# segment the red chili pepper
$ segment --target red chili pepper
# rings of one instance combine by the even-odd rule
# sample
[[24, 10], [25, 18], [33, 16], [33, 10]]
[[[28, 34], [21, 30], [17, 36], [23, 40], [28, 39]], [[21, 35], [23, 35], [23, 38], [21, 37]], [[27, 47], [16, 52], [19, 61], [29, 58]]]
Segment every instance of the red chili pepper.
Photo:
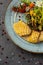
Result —
[[32, 8], [36, 5], [34, 3], [30, 3], [29, 7]]

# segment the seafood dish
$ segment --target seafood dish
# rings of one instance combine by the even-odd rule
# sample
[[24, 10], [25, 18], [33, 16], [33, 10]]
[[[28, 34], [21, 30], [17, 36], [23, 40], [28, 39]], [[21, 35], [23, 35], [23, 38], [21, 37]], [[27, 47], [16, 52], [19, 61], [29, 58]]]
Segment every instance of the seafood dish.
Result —
[[36, 0], [36, 2], [32, 2], [29, 0], [21, 0], [21, 4], [20, 2], [19, 6], [13, 6], [12, 8], [12, 12], [13, 10], [16, 14], [16, 12], [19, 13], [25, 14], [25, 17], [27, 21], [26, 20], [26, 24], [23, 20], [21, 20], [13, 24], [13, 29], [16, 33], [18, 35], [25, 40], [31, 43], [34, 43], [43, 42], [43, 1], [41, 0]]

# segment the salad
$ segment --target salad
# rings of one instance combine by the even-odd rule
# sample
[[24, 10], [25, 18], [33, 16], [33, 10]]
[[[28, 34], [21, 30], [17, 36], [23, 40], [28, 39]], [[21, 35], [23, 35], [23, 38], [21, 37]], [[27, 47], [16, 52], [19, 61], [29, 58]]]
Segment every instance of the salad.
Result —
[[[20, 2], [19, 6], [14, 6], [12, 7], [12, 11], [24, 14], [27, 16], [25, 17], [27, 21], [25, 24], [24, 22], [20, 20], [20, 21], [17, 22], [19, 23], [14, 23], [13, 28], [18, 35], [21, 36], [21, 37], [29, 42], [35, 43], [40, 42], [42, 42], [43, 40], [43, 1], [41, 0], [36, 0], [36, 2], [32, 2], [29, 0], [21, 0], [21, 4]], [[18, 28], [17, 29], [17, 27], [18, 27]], [[26, 33], [26, 31], [27, 31], [27, 32]]]

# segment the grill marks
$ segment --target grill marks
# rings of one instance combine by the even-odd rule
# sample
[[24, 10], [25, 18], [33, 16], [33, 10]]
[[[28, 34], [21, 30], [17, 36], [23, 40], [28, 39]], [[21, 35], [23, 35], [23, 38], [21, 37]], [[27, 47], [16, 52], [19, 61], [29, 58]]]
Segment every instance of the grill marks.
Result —
[[41, 32], [38, 33], [40, 33], [37, 40], [39, 43], [39, 37], [40, 39]]
[[[43, 41], [43, 31], [42, 32], [36, 31], [34, 30], [34, 32], [33, 32], [33, 30], [32, 30], [31, 34], [27, 36], [22, 36], [23, 39], [25, 39], [26, 41], [29, 41], [29, 42], [36, 43]], [[33, 39], [36, 40], [33, 42], [30, 40], [31, 38]], [[36, 32], [35, 36], [34, 36], [34, 32]], [[33, 37], [31, 37], [32, 35]], [[34, 38], [37, 38], [37, 39]], [[36, 36], [37, 35], [37, 36]], [[36, 36], [36, 37], [35, 37]], [[30, 37], [30, 38], [29, 37]], [[36, 41], [36, 42], [35, 42]]]
[[41, 31], [40, 34], [39, 41], [42, 42], [43, 40], [43, 31]]
[[20, 37], [26, 37], [31, 35], [32, 31], [32, 29], [30, 34], [23, 35]]
[[32, 43], [36, 43], [42, 41], [43, 41], [43, 32], [41, 31], [32, 30], [29, 25], [28, 25], [22, 21], [19, 21], [13, 25], [13, 28], [16, 33], [21, 37], [27, 41]]

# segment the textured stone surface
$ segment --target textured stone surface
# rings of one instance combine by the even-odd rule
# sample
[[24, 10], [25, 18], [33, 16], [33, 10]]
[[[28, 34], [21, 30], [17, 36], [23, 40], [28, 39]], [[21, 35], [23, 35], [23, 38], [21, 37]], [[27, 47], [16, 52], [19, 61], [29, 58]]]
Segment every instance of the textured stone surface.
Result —
[[[5, 13], [8, 6], [11, 1], [12, 0], [0, 0], [0, 65], [43, 65], [43, 54], [35, 54], [27, 52], [21, 49], [15, 45], [14, 45], [12, 41], [9, 37], [5, 30], [4, 20], [5, 16]], [[8, 51], [8, 49], [9, 49], [9, 50]]]

